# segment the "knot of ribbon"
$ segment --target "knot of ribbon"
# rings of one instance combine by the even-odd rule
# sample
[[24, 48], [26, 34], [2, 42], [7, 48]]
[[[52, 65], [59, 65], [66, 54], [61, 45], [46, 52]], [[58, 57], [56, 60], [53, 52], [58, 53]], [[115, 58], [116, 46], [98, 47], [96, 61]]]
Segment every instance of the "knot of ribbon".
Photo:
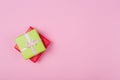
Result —
[[26, 47], [29, 48], [37, 44], [39, 42], [37, 40], [33, 40], [29, 42], [27, 42]]

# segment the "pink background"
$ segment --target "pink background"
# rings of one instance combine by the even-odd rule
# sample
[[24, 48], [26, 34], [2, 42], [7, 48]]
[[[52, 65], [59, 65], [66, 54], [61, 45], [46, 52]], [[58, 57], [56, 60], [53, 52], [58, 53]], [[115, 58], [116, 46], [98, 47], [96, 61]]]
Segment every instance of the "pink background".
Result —
[[[120, 0], [0, 0], [0, 37], [1, 35], [0, 42], [0, 80], [120, 80]], [[29, 25], [34, 26], [53, 42], [45, 54], [42, 57], [38, 63], [34, 64], [30, 60], [26, 61], [22, 58], [20, 54], [13, 48], [15, 43], [14, 40], [17, 36], [26, 31]]]

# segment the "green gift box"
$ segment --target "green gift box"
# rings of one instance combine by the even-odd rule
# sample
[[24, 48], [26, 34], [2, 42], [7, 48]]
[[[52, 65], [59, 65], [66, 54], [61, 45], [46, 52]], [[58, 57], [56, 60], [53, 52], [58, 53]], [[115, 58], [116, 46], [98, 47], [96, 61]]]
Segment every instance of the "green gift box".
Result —
[[36, 55], [41, 53], [42, 52], [46, 50], [46, 49], [41, 39], [40, 38], [40, 37], [37, 31], [34, 29], [35, 30], [31, 30], [31, 31], [24, 34], [16, 38], [16, 43], [18, 46], [21, 52], [23, 57], [25, 58], [23, 59], [28, 59]]

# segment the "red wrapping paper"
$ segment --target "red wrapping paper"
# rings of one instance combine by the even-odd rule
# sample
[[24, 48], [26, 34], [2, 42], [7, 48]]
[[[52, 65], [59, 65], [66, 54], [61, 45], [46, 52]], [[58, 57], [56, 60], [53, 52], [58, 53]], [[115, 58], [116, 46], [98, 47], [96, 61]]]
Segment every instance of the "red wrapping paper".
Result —
[[[47, 48], [49, 46], [50, 42], [50, 40], [49, 40], [41, 34], [39, 32], [40, 37], [43, 42], [45, 47]], [[35, 63], [36, 62], [38, 61], [40, 57], [43, 53], [39, 54], [29, 59], [31, 60], [31, 61]], [[34, 29], [34, 28], [30, 26], [28, 30], [25, 32], [28, 32]], [[20, 52], [20, 51], [17, 45], [15, 45], [14, 48]]]

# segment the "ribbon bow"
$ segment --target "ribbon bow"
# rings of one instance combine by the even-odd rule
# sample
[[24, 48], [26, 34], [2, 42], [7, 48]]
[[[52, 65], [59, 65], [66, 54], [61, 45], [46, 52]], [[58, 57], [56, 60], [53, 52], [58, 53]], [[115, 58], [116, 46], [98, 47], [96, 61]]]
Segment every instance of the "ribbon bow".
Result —
[[32, 40], [31, 42], [27, 42], [26, 47], [29, 48], [35, 45], [37, 45], [38, 41], [36, 40]]

